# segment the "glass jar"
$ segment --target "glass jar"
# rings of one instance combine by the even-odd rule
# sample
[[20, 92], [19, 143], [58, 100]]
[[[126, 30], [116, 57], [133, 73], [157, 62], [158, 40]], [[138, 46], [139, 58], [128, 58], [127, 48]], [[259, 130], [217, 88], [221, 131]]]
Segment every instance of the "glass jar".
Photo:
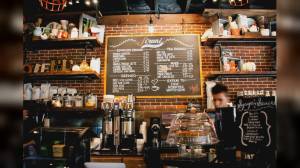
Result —
[[64, 107], [70, 107], [68, 108], [73, 107], [72, 100], [72, 95], [67, 93], [66, 94], [65, 93], [63, 97]]
[[74, 97], [74, 103], [75, 107], [83, 107], [83, 96], [79, 94], [75, 94]]
[[53, 107], [62, 107], [62, 98], [60, 94], [54, 94], [52, 98], [52, 99], [51, 103]]
[[97, 97], [91, 93], [89, 93], [89, 94], [85, 96], [85, 107], [87, 107], [96, 108], [97, 106]]

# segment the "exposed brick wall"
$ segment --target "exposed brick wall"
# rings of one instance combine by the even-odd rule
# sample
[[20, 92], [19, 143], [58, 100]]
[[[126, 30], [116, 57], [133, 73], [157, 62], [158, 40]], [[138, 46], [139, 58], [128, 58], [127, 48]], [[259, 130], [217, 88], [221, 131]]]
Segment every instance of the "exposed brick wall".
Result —
[[[234, 55], [243, 59], [246, 61], [251, 61], [256, 63], [258, 71], [274, 70], [275, 60], [273, 56], [271, 47], [258, 45], [241, 44], [238, 46], [223, 46], [232, 50]], [[199, 99], [176, 98], [170, 99], [137, 99], [136, 106], [139, 111], [147, 112], [148, 111], [182, 111], [185, 109], [185, 105], [190, 101], [195, 102], [200, 102], [205, 109], [206, 105], [206, 100], [205, 85], [203, 83], [204, 97]], [[84, 49], [64, 49], [62, 50], [42, 50], [28, 53], [28, 62], [33, 64], [38, 63], [49, 62], [50, 59], [72, 58], [78, 65], [83, 58], [84, 60]], [[221, 82], [229, 86], [230, 96], [234, 100], [236, 92], [245, 89], [260, 89], [265, 88], [276, 89], [276, 79], [268, 78], [241, 78], [237, 79], [223, 79]], [[201, 34], [211, 25], [205, 24], [170, 24], [166, 25], [155, 25], [155, 34], [167, 34], [186, 33]], [[210, 71], [220, 71], [219, 54], [220, 52], [218, 47], [213, 48], [209, 46], [201, 46], [202, 68], [204, 80], [208, 80], [206, 76]], [[81, 91], [92, 91], [93, 93], [98, 95], [99, 102], [102, 102], [103, 86], [103, 80], [97, 80], [87, 81], [86, 84], [81, 80], [71, 80], [69, 81], [49, 81], [53, 85], [69, 87], [74, 87]], [[111, 35], [130, 35], [147, 34], [147, 25], [106, 25], [106, 36]], [[104, 47], [101, 47], [87, 53], [87, 60], [89, 60], [93, 57], [101, 57], [101, 75], [103, 78], [104, 58]], [[46, 81], [41, 81], [38, 83], [45, 82]]]

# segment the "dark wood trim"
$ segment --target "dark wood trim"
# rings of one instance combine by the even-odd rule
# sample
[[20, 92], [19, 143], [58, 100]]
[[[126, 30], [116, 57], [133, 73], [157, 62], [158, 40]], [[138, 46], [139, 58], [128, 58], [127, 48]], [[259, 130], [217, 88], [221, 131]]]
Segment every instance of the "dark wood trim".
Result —
[[50, 39], [46, 40], [36, 39], [32, 39], [31, 41], [27, 41], [24, 45], [27, 50], [31, 50], [50, 49], [71, 48], [89, 48], [100, 47], [101, 45], [99, 41], [96, 37], [86, 37], [88, 38], [83, 38], [65, 39]]
[[265, 43], [269, 43], [276, 44], [276, 41], [277, 37], [269, 36], [262, 36], [258, 33], [249, 33], [245, 35], [235, 36], [217, 36], [209, 37], [209, 38], [205, 40], [201, 40], [201, 44], [205, 46], [212, 45], [214, 46], [215, 45], [218, 43], [236, 43], [241, 44], [245, 42], [260, 43], [258, 44]]
[[253, 72], [211, 72], [206, 76], [211, 79], [218, 78], [244, 78], [255, 77], [253, 78], [262, 77], [271, 77], [276, 78], [277, 74], [277, 72], [275, 71], [257, 71]]
[[68, 72], [53, 72], [37, 73], [25, 74], [24, 77], [25, 80], [43, 80], [41, 79], [49, 80], [55, 80], [62, 79], [66, 80], [68, 79], [72, 80], [79, 79], [100, 79], [100, 74], [96, 73], [98, 72], [93, 71], [81, 72], [77, 72], [72, 71]]

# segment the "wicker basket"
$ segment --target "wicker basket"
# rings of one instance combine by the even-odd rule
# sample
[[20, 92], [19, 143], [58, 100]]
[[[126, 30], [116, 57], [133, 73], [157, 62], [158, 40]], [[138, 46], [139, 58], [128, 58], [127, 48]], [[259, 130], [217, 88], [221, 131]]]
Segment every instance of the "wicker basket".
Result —
[[63, 11], [65, 6], [67, 2], [67, 0], [39, 0], [40, 4], [43, 8], [47, 10], [56, 12]]

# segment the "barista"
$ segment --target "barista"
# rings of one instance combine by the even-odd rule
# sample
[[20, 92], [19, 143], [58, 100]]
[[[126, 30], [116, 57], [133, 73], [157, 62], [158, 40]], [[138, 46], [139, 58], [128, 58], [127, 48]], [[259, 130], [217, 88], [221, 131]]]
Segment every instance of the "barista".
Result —
[[[219, 121], [216, 121], [216, 131], [218, 135], [218, 137], [222, 139], [222, 143], [220, 143], [219, 142], [217, 152], [218, 150], [218, 160], [221, 162], [230, 162], [237, 159], [240, 159], [241, 155], [241, 151], [236, 149], [235, 142], [235, 136], [231, 134], [234, 132], [234, 126], [230, 124], [226, 123], [222, 123], [220, 119]], [[232, 107], [232, 104], [228, 95], [228, 87], [222, 84], [218, 83], [212, 88], [213, 101], [215, 108], [221, 108]], [[228, 125], [230, 128], [231, 133], [230, 136], [225, 135], [225, 132], [222, 132], [223, 129], [225, 124], [227, 125], [227, 132], [228, 130]], [[216, 115], [218, 116], [217, 118], [221, 116]]]
[[223, 85], [224, 84], [217, 83], [212, 89], [213, 101], [215, 108], [221, 108], [228, 107], [232, 106], [232, 102], [231, 104], [230, 99], [228, 95], [228, 90], [227, 86]]

